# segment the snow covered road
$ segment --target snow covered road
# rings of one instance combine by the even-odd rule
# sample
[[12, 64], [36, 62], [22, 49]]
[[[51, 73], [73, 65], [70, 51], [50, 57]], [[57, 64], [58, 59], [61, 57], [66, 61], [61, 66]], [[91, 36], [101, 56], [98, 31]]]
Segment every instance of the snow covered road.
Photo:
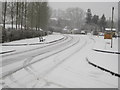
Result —
[[41, 48], [36, 49], [31, 51], [17, 54], [10, 55], [3, 58], [3, 64], [2, 71], [3, 69], [2, 81], [1, 86], [2, 84], [3, 88], [7, 87], [18, 88], [117, 88], [118, 86], [118, 78], [111, 75], [110, 74], [92, 66], [86, 61], [86, 57], [91, 53], [91, 49], [93, 49], [94, 42], [89, 36], [85, 35], [66, 35], [66, 38], [63, 40], [48, 46]]

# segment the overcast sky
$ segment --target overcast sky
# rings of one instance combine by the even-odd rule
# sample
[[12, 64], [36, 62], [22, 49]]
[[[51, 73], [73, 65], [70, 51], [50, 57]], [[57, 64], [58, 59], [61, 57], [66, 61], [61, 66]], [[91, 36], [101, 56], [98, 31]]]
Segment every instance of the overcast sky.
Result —
[[114, 10], [114, 18], [117, 19], [118, 15], [118, 2], [49, 2], [50, 7], [54, 9], [60, 9], [64, 10], [70, 7], [78, 7], [84, 10], [85, 12], [89, 7], [91, 9], [93, 16], [95, 14], [100, 16], [101, 17], [104, 13], [105, 15], [108, 20], [110, 16], [111, 18], [111, 11], [112, 7], [116, 8]]

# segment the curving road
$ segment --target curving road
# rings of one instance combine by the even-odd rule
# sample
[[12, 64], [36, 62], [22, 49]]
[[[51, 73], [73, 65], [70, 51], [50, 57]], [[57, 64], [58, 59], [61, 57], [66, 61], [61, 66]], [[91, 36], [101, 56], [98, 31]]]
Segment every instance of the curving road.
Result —
[[[83, 82], [82, 84], [89, 87], [90, 84], [93, 88], [95, 84], [93, 83], [98, 83], [98, 87], [101, 86], [108, 87], [110, 86], [115, 87], [115, 85], [107, 84], [98, 79], [98, 81], [91, 78], [92, 77], [86, 78], [89, 76], [91, 76], [91, 72], [98, 72], [100, 71], [96, 69], [95, 69], [88, 64], [85, 59], [87, 55], [90, 51], [92, 48], [94, 44], [94, 41], [90, 39], [86, 36], [74, 35], [65, 35], [65, 38], [53, 43], [50, 43], [44, 46], [40, 46], [36, 48], [36, 47], [29, 50], [23, 52], [19, 52], [11, 54], [12, 55], [3, 56], [3, 64], [2, 68], [3, 72], [1, 78], [2, 78], [2, 82], [1, 85], [5, 88], [48, 88], [52, 87], [57, 88], [55, 87], [60, 88], [77, 87], [81, 88], [82, 87], [79, 83]], [[80, 80], [74, 77], [73, 72], [77, 75], [80, 74], [79, 78], [82, 80]], [[83, 71], [81, 72], [82, 69], [85, 69], [84, 73]], [[86, 81], [90, 81], [90, 83], [84, 82]], [[100, 72], [102, 74], [104, 74], [104, 72]], [[76, 71], [76, 70], [80, 72], [79, 73], [77, 72]], [[100, 82], [101, 83], [101, 82], [103, 83], [99, 85]], [[85, 77], [85, 80], [82, 79]], [[75, 78], [77, 80], [75, 81], [74, 81]], [[69, 77], [71, 77], [71, 78], [69, 80]], [[78, 62], [81, 61], [81, 63]], [[90, 68], [90, 70], [87, 69]], [[70, 84], [73, 83], [75, 84]]]
[[[16, 71], [20, 71], [20, 70], [29, 66], [32, 64], [39, 62], [42, 60], [44, 60], [49, 57], [53, 56], [61, 52], [65, 52], [63, 51], [72, 47], [78, 43], [79, 43], [80, 39], [79, 37], [75, 37], [67, 35], [65, 35], [65, 38], [56, 42], [52, 43], [49, 44], [41, 47], [39, 47], [25, 51], [21, 52], [19, 52], [5, 56], [2, 57], [2, 70], [3, 70], [2, 74], [2, 78], [5, 78], [10, 75], [16, 72]], [[37, 57], [41, 57], [39, 59], [33, 60], [33, 59]]]

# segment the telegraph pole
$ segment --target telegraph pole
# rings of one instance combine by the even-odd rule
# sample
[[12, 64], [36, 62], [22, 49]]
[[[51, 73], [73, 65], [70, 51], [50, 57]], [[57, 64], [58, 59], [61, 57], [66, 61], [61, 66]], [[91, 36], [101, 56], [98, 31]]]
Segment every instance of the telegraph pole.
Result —
[[113, 34], [112, 32], [113, 26], [113, 17], [114, 11], [114, 7], [112, 7], [112, 16], [111, 29], [111, 49], [113, 45], [112, 33]]

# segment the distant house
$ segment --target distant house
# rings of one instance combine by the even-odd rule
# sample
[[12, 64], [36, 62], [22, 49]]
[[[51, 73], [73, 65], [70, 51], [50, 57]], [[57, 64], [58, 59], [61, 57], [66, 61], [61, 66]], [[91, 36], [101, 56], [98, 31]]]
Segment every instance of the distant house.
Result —
[[50, 18], [49, 23], [51, 26], [56, 26], [58, 22], [58, 19], [56, 18]]
[[62, 29], [62, 33], [69, 33], [67, 34], [71, 33], [71, 31], [69, 27], [67, 26], [66, 26]]
[[79, 33], [82, 34], [86, 34], [87, 32], [83, 30]]
[[70, 31], [74, 34], [76, 34], [80, 33], [80, 30], [76, 28], [75, 28]]

